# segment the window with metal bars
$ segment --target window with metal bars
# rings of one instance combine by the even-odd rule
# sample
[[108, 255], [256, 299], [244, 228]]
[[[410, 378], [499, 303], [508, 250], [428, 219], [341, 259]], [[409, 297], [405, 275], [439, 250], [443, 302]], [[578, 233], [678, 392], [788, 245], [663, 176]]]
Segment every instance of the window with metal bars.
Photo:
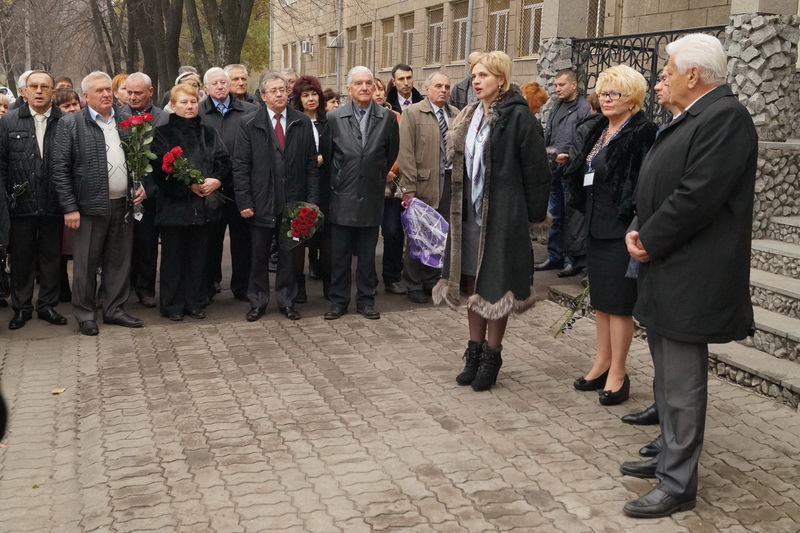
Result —
[[347, 29], [347, 52], [348, 70], [356, 66], [357, 58], [357, 30], [355, 26], [351, 28]]
[[486, 50], [489, 51], [507, 51], [508, 37], [509, 0], [489, 0], [489, 9]]
[[450, 61], [454, 62], [464, 60], [466, 56], [467, 25], [468, 17], [468, 2], [464, 1], [451, 4], [452, 21], [450, 39]]
[[426, 65], [438, 64], [442, 61], [444, 29], [444, 10], [441, 6], [428, 10], [428, 25], [426, 49]]
[[401, 55], [400, 62], [407, 64], [411, 64], [413, 60], [413, 48], [414, 26], [414, 14], [412, 13], [401, 16], [401, 29], [402, 33], [401, 50]]
[[587, 27], [587, 38], [604, 37], [605, 0], [590, 0], [588, 8]]
[[328, 55], [327, 42], [327, 34], [322, 34], [318, 36], [318, 45], [317, 49], [321, 52], [317, 54], [318, 60], [318, 69], [319, 75], [325, 75], [329, 73], [330, 66], [327, 62]]
[[362, 39], [361, 50], [361, 64], [370, 68], [372, 67], [374, 48], [373, 28], [372, 24], [366, 24], [361, 26]]
[[[326, 62], [328, 66], [328, 73], [332, 73], [336, 72], [338, 68], [337, 59], [337, 48], [327, 48], [327, 42], [326, 44], [326, 55], [327, 57]], [[328, 34], [328, 41], [331, 42], [337, 38], [338, 32], [332, 32]]]
[[543, 6], [544, 2], [539, 2], [531, 0], [522, 0], [521, 5], [519, 56], [529, 56], [538, 55], [541, 42], [541, 30]]
[[394, 65], [395, 27], [394, 18], [382, 20], [382, 36], [381, 59], [381, 68], [390, 68]]
[[290, 58], [289, 43], [282, 45], [282, 61], [281, 61], [283, 69], [290, 67]]

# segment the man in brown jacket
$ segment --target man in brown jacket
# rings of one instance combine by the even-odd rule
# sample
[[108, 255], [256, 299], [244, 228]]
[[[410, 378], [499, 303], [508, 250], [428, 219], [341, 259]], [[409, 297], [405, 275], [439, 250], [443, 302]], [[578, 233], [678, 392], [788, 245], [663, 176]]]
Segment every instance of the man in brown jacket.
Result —
[[[446, 159], [446, 136], [450, 122], [459, 112], [458, 108], [447, 104], [451, 90], [449, 77], [438, 71], [428, 76], [423, 87], [426, 93], [426, 99], [407, 107], [400, 122], [400, 145], [398, 161], [404, 206], [415, 196], [435, 208], [447, 219], [449, 215], [449, 184], [452, 166]], [[408, 292], [408, 298], [415, 303], [426, 303], [430, 301], [428, 294], [440, 278], [440, 270], [424, 265], [418, 260], [411, 257], [405, 250], [403, 276]]]

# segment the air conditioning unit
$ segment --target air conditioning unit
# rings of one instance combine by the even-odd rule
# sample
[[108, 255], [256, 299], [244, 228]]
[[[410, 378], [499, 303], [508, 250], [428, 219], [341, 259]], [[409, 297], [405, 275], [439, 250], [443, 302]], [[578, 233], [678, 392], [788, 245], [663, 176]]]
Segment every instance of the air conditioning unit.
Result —
[[308, 40], [304, 40], [300, 42], [301, 48], [301, 53], [304, 54], [313, 55], [313, 45], [312, 41]]
[[340, 34], [334, 37], [328, 36], [327, 43], [327, 48], [343, 48], [343, 42], [344, 38], [342, 32]]

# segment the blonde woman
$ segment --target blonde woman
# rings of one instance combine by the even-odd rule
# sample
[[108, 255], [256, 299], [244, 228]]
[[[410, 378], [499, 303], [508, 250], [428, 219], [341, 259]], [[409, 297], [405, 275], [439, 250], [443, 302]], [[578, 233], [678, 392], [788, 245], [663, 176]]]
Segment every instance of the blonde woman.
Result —
[[440, 281], [432, 291], [435, 303], [445, 302], [454, 307], [460, 303], [460, 287], [463, 281], [468, 293], [467, 306], [469, 341], [464, 355], [465, 367], [455, 380], [461, 385], [471, 385], [475, 391], [487, 390], [495, 384], [502, 361], [502, 342], [508, 318], [512, 312], [521, 313], [533, 305], [531, 245], [528, 224], [545, 219], [550, 184], [541, 126], [530, 110], [527, 102], [511, 83], [511, 60], [507, 54], [496, 51], [480, 55], [471, 68], [472, 84], [479, 101], [467, 105], [451, 124], [448, 152], [453, 164], [451, 192], [449, 243]]
[[634, 329], [632, 313], [637, 294], [636, 280], [626, 276], [630, 258], [623, 239], [634, 214], [633, 197], [642, 160], [655, 139], [656, 127], [641, 111], [647, 86], [644, 76], [628, 66], [620, 65], [605, 70], [598, 78], [595, 90], [602, 112], [592, 116], [582, 126], [587, 133], [578, 156], [573, 159], [569, 169], [573, 206], [584, 213], [588, 227], [587, 258], [591, 301], [596, 313], [596, 355], [594, 365], [588, 373], [574, 381], [574, 388], [583, 391], [599, 390], [599, 402], [603, 405], [615, 405], [628, 400], [630, 384], [625, 367]]

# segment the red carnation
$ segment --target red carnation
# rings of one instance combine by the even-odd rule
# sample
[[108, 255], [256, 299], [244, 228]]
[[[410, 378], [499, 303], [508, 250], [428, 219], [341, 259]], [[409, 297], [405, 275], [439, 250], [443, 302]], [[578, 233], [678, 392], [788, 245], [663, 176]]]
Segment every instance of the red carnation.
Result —
[[139, 125], [143, 123], [144, 122], [143, 118], [139, 115], [133, 115], [128, 119], [131, 125]]
[[295, 238], [299, 238], [301, 236], [299, 231], [295, 229], [292, 229], [291, 232], [291, 236]]
[[153, 121], [153, 117], [152, 114], [148, 113], [142, 113], [140, 116], [142, 117], [143, 121], [147, 122], [151, 122]]
[[181, 147], [179, 146], [174, 146], [170, 151], [170, 153], [175, 157], [173, 158], [178, 158], [182, 156], [183, 155], [183, 151]]
[[165, 163], [171, 164], [175, 162], [175, 158], [172, 153], [168, 152], [163, 156], [162, 161]]
[[130, 120], [127, 119], [120, 122], [119, 125], [120, 128], [125, 130], [130, 129], [131, 125], [131, 124]]

